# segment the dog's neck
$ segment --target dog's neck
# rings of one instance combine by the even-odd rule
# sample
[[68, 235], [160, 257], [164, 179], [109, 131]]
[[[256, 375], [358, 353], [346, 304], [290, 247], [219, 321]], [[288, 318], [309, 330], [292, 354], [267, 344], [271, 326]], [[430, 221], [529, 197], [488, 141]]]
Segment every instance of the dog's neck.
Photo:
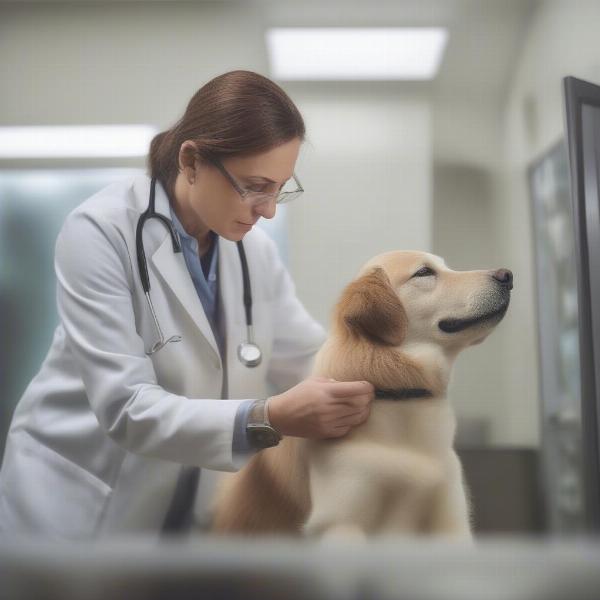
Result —
[[377, 397], [397, 400], [420, 399], [424, 400], [445, 398], [454, 356], [446, 352], [436, 344], [414, 343], [407, 343], [394, 347], [373, 344], [363, 339], [350, 340], [346, 337], [331, 336], [326, 342], [317, 356], [315, 373], [343, 381], [363, 379], [371, 382], [377, 390]]
[[375, 388], [375, 396], [377, 399], [397, 401], [421, 398], [429, 398], [433, 397], [433, 392], [430, 390], [422, 388], [409, 388], [389, 389]]
[[424, 380], [430, 384], [413, 390], [409, 388], [403, 398], [445, 398], [453, 366], [458, 352], [450, 352], [436, 344], [419, 342], [404, 343], [399, 349], [402, 353], [418, 366]]

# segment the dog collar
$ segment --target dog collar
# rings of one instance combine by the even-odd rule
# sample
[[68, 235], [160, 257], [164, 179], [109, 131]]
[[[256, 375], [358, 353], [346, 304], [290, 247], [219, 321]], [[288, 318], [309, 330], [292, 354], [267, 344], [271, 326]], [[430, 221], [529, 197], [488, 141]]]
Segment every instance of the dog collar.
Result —
[[432, 393], [428, 390], [423, 388], [411, 388], [387, 389], [375, 388], [375, 397], [379, 399], [394, 400], [403, 400], [407, 399], [431, 397]]

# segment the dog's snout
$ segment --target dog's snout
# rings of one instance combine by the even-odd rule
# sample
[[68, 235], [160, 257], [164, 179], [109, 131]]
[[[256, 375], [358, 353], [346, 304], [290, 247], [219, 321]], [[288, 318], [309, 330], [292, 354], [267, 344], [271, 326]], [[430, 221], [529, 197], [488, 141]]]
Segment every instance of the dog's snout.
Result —
[[492, 277], [497, 281], [503, 286], [508, 288], [510, 291], [513, 287], [513, 275], [511, 271], [507, 269], [499, 269], [492, 273]]

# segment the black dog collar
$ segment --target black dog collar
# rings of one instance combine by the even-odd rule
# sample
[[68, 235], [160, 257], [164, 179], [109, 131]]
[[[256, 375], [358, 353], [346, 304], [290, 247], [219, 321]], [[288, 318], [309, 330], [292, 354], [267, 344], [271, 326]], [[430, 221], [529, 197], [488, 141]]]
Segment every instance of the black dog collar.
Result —
[[377, 399], [396, 400], [403, 400], [407, 399], [431, 397], [433, 395], [428, 389], [419, 388], [385, 389], [375, 388], [375, 396]]

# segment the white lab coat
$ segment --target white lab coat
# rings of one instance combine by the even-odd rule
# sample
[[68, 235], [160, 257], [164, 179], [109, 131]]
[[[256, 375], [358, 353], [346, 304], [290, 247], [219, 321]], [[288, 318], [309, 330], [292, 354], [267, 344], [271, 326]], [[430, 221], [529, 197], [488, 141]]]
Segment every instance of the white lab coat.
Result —
[[[56, 243], [57, 304], [60, 317], [48, 355], [17, 406], [9, 432], [0, 478], [0, 531], [77, 538], [144, 531], [158, 533], [171, 500], [182, 464], [201, 466], [196, 516], [202, 518], [214, 484], [215, 471], [236, 471], [248, 458], [231, 456], [235, 414], [241, 400], [266, 397], [269, 381], [278, 392], [289, 388], [309, 374], [313, 356], [325, 338], [323, 328], [312, 319], [296, 297], [292, 281], [278, 255], [274, 242], [257, 227], [244, 237], [252, 290], [255, 337], [264, 357], [258, 368], [244, 367], [236, 357], [237, 346], [246, 336], [241, 264], [235, 243], [219, 237], [219, 286], [226, 323], [228, 399], [221, 399], [224, 369], [214, 337], [181, 253], [175, 254], [166, 228], [154, 218], [144, 226], [144, 240], [151, 285], [151, 297], [165, 337], [180, 333], [184, 340], [168, 345], [150, 357], [144, 353], [158, 339], [137, 270], [135, 234], [138, 217], [148, 206], [150, 179], [144, 174], [110, 185], [85, 201], [67, 217]], [[156, 211], [170, 218], [168, 199], [160, 183], [156, 186]]]

